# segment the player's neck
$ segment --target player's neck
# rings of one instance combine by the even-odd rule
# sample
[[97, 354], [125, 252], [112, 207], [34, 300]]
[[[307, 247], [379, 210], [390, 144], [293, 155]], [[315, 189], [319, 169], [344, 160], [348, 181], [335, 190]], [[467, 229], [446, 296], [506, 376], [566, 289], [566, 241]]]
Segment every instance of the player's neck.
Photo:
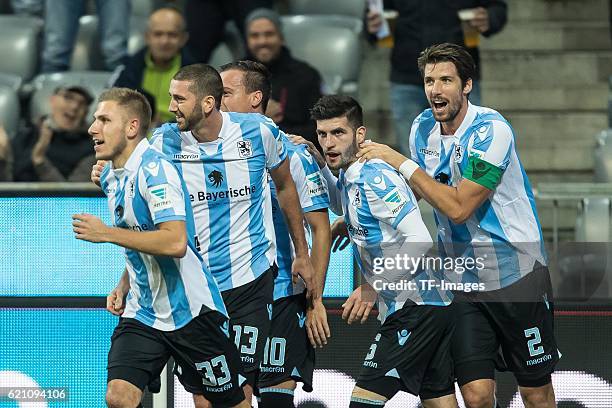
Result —
[[443, 135], [450, 136], [454, 135], [461, 125], [467, 114], [468, 106], [467, 99], [457, 114], [451, 121], [443, 122], [440, 123], [441, 129], [441, 134]]
[[112, 160], [113, 168], [116, 169], [121, 169], [125, 167], [125, 165], [134, 151], [136, 146], [134, 145], [128, 144], [125, 149], [114, 158]]
[[217, 140], [222, 127], [223, 121], [223, 117], [219, 111], [215, 109], [209, 116], [200, 122], [199, 126], [198, 126], [191, 130], [194, 137], [198, 142], [202, 143], [207, 142], [211, 142]]

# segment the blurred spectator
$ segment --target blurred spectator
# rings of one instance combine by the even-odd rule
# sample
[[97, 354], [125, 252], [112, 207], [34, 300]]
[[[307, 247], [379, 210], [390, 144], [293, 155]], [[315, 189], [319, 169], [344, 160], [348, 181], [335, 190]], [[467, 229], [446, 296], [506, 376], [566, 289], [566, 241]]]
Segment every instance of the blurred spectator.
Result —
[[260, 7], [271, 8], [274, 2], [273, 0], [186, 0], [185, 7], [185, 15], [189, 36], [188, 47], [192, 55], [196, 58], [198, 62], [208, 62], [212, 52], [223, 39], [225, 23], [230, 20], [233, 20], [244, 38], [244, 23], [246, 16], [252, 11]]
[[[391, 105], [398, 145], [403, 154], [409, 154], [409, 136], [412, 123], [416, 116], [429, 106], [423, 88], [423, 80], [417, 66], [417, 59], [421, 51], [434, 44], [448, 42], [465, 45], [461, 22], [458, 16], [458, 10], [474, 8], [474, 18], [468, 23], [482, 35], [489, 36], [498, 32], [504, 27], [507, 17], [507, 6], [504, 0], [464, 0], [458, 1], [436, 0], [425, 1], [417, 0], [384, 0], [384, 9], [389, 10], [396, 10], [398, 14], [395, 24], [394, 35], [394, 46], [391, 57]], [[478, 48], [467, 48], [477, 66], [477, 73], [469, 99], [474, 104], [480, 105], [480, 61]], [[383, 20], [381, 14], [370, 10], [367, 16], [367, 29], [370, 34], [375, 34], [380, 29]]]
[[4, 127], [0, 124], [0, 182], [12, 181], [12, 170], [13, 158], [12, 151], [9, 139]]
[[89, 181], [91, 167], [96, 162], [91, 138], [88, 134], [85, 118], [93, 98], [87, 90], [78, 86], [59, 87], [50, 98], [50, 115], [41, 119], [40, 123], [29, 131], [17, 136], [14, 142], [13, 150], [14, 154], [14, 181]]
[[281, 22], [278, 13], [268, 9], [257, 9], [250, 13], [246, 20], [248, 59], [263, 63], [270, 71], [271, 77], [272, 91], [266, 114], [276, 122], [280, 128], [287, 133], [301, 135], [318, 146], [315, 122], [310, 119], [310, 109], [321, 96], [322, 81], [320, 75], [316, 69], [304, 62], [293, 58], [289, 50], [284, 44]]
[[[42, 73], [65, 71], [69, 69], [70, 61], [79, 29], [79, 18], [84, 14], [87, 0], [46, 0], [45, 7], [45, 24], [44, 41], [42, 57]], [[127, 43], [129, 32], [129, 22], [131, 10], [131, 1], [123, 0], [95, 0], [96, 10], [99, 18], [98, 27], [105, 67], [110, 72], [123, 63], [127, 53]]]
[[44, 9], [44, 0], [11, 0], [10, 4], [14, 14], [18, 15], [29, 16], [33, 16], [42, 17]]
[[146, 46], [134, 55], [128, 58], [127, 63], [118, 69], [118, 77], [112, 86], [126, 87], [143, 91], [153, 97], [157, 114], [152, 120], [156, 123], [166, 122], [174, 119], [174, 115], [167, 111], [170, 103], [170, 97], [168, 91], [171, 79], [182, 66], [196, 63], [184, 46], [187, 40], [188, 36], [185, 30], [185, 22], [181, 13], [173, 8], [161, 8], [152, 13], [149, 18], [147, 31], [145, 35]]

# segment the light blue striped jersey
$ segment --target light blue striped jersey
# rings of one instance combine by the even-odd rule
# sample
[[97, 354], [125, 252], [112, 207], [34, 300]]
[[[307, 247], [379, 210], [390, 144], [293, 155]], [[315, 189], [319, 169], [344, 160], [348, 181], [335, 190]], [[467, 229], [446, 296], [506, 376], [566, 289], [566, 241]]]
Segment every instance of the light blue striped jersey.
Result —
[[[358, 161], [352, 164], [345, 172], [341, 170], [337, 184], [345, 221], [353, 245], [356, 261], [366, 280], [371, 283], [377, 275], [374, 271], [375, 259], [394, 258], [406, 251], [407, 246], [405, 232], [399, 229], [399, 225], [408, 214], [415, 212], [420, 216], [420, 211], [416, 203], [416, 198], [403, 177], [394, 169], [383, 161], [376, 159], [363, 163]], [[415, 290], [379, 290], [379, 310], [382, 320], [401, 308], [408, 298], [419, 305], [446, 305], [450, 303], [450, 296], [446, 291], [435, 288], [429, 290], [418, 284]], [[421, 269], [408, 277], [417, 282], [436, 278], [430, 272]], [[427, 248], [431, 247], [431, 237], [427, 236], [428, 241]]]
[[492, 109], [469, 104], [466, 116], [454, 135], [441, 135], [441, 125], [436, 122], [430, 108], [416, 118], [411, 129], [410, 146], [412, 159], [433, 178], [456, 187], [465, 176], [478, 183], [480, 177], [484, 181], [489, 164], [496, 167], [490, 169], [501, 174], [501, 179], [489, 197], [465, 223], [457, 225], [441, 212], [433, 209], [438, 228], [438, 242], [440, 251], [444, 256], [471, 258], [484, 260], [484, 267], [468, 269], [461, 277], [461, 281], [485, 283], [486, 290], [494, 290], [508, 286], [532, 271], [536, 261], [546, 265], [546, 257], [541, 230], [531, 186], [517, 154], [513, 129], [501, 114]]
[[276, 253], [270, 195], [266, 171], [277, 168], [287, 156], [286, 149], [280, 138], [280, 130], [272, 121], [263, 115], [252, 113], [231, 113], [221, 112], [223, 123], [217, 141], [199, 143], [190, 131], [181, 132], [175, 124], [168, 123], [155, 130], [151, 142], [153, 147], [166, 155], [176, 164], [186, 183], [194, 213], [198, 249], [222, 291], [232, 289], [253, 281], [270, 268], [276, 258]]
[[183, 327], [200, 314], [202, 306], [227, 314], [219, 289], [213, 277], [195, 248], [193, 215], [183, 179], [173, 165], [150, 147], [145, 138], [138, 145], [122, 169], [113, 169], [111, 164], [105, 166], [100, 178], [101, 186], [106, 195], [115, 226], [136, 231], [151, 231], [157, 229], [158, 224], [171, 221], [185, 221], [188, 237], [188, 245], [186, 255], [181, 259], [164, 256], [156, 256], [129, 249], [125, 249], [126, 263], [130, 284], [130, 288], [123, 317], [134, 318], [147, 325], [163, 331], [172, 331]]
[[[292, 144], [283, 133], [282, 139], [290, 161], [290, 171], [297, 190], [301, 205], [304, 213], [328, 208], [330, 204], [326, 186], [317, 163], [307, 150], [307, 146]], [[274, 184], [270, 179], [270, 187], [272, 195], [272, 204], [273, 218], [277, 247], [277, 264], [279, 269], [277, 278], [275, 279], [274, 300], [302, 293], [305, 289], [305, 285], [301, 279], [294, 285], [292, 281], [291, 267], [294, 254], [294, 249], [286, 223], [277, 198]], [[305, 231], [307, 240], [310, 236], [310, 230], [308, 225], [305, 221]]]

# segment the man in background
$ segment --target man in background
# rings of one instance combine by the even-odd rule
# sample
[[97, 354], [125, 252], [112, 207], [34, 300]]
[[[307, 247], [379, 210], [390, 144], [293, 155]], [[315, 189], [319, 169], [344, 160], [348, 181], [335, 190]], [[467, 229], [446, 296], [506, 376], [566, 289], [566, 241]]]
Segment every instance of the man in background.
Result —
[[157, 10], [150, 15], [145, 36], [146, 46], [128, 58], [126, 64], [118, 68], [115, 73], [116, 80], [112, 81], [114, 86], [136, 89], [146, 92], [155, 102], [154, 106], [157, 117], [152, 118], [154, 123], [159, 124], [173, 120], [174, 116], [167, 109], [170, 102], [168, 91], [171, 79], [182, 66], [190, 65], [195, 62], [185, 47], [188, 36], [185, 30], [185, 22], [183, 16], [177, 9], [166, 7]]
[[246, 17], [246, 39], [249, 59], [259, 62], [266, 66], [270, 72], [270, 78], [272, 87], [271, 96], [266, 113], [286, 134], [297, 134], [302, 136], [316, 144], [315, 125], [309, 114], [309, 110], [321, 96], [322, 82], [321, 76], [317, 70], [305, 62], [294, 58], [284, 43], [281, 20], [277, 13], [268, 9], [256, 9]]

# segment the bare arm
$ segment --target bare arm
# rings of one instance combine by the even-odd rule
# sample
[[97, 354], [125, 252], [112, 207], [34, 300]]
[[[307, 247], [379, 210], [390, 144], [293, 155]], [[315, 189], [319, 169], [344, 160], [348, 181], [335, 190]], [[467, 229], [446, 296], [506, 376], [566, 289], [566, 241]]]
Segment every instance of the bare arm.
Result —
[[306, 222], [310, 225], [312, 233], [311, 263], [315, 272], [315, 280], [321, 292], [323, 293], [327, 270], [329, 265], [331, 242], [331, 236], [328, 211], [312, 211], [305, 213]]
[[317, 286], [314, 281], [314, 274], [308, 251], [308, 247], [303, 228], [304, 219], [297, 191], [289, 169], [289, 164], [288, 160], [284, 160], [279, 166], [269, 172], [271, 175], [276, 187], [278, 200], [286, 222], [295, 250], [295, 258], [293, 262], [292, 271], [294, 275], [299, 274], [305, 282], [310, 296], [314, 299], [318, 299], [321, 294]]
[[411, 187], [422, 197], [433, 206], [446, 215], [456, 224], [464, 223], [483, 203], [489, 196], [492, 191], [476, 183], [466, 179], [462, 179], [459, 183], [457, 187], [448, 186], [438, 182], [433, 179], [423, 171], [419, 169], [412, 176], [408, 181]]
[[[329, 217], [327, 210], [319, 210], [305, 213], [306, 220], [310, 226], [312, 233], [312, 245], [310, 258], [312, 263], [315, 275], [315, 283], [318, 287], [321, 294], [323, 293], [330, 256], [331, 240]], [[326, 310], [321, 297], [312, 301], [312, 307], [307, 310], [307, 332], [313, 347], [322, 347], [327, 343], [327, 339], [331, 334], [327, 319]]]
[[[424, 199], [451, 219], [454, 223], [459, 224], [465, 222], [484, 201], [488, 198], [492, 191], [481, 185], [466, 179], [461, 180], [457, 187], [449, 186], [436, 181], [419, 168], [411, 174], [408, 180], [409, 184], [416, 194]], [[385, 161], [397, 170], [409, 161], [414, 163], [409, 159], [385, 145], [371, 142], [362, 145], [358, 157], [364, 160], [378, 158]]]
[[185, 255], [187, 247], [187, 239], [185, 221], [171, 221], [163, 222], [157, 225], [158, 230], [140, 232], [127, 229], [107, 226], [98, 218], [90, 214], [77, 214], [73, 216], [73, 230], [77, 239], [98, 243], [109, 242], [130, 249], [156, 256], [169, 256], [177, 258], [181, 258]]

